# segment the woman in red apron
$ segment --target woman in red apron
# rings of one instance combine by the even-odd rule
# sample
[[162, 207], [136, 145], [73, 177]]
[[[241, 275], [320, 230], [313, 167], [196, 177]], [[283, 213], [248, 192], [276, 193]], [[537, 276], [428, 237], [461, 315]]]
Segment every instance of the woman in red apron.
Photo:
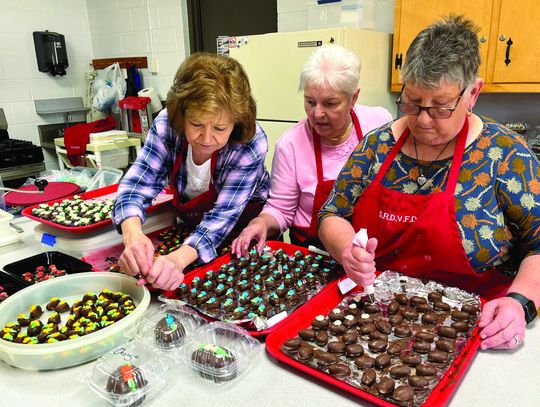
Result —
[[246, 255], [252, 242], [256, 241], [259, 252], [264, 246], [267, 236], [274, 237], [279, 236], [289, 229], [292, 243], [305, 246], [312, 245], [321, 247], [317, 234], [317, 213], [328, 196], [335, 179], [349, 156], [364, 134], [391, 120], [391, 114], [382, 107], [370, 107], [356, 104], [359, 92], [359, 61], [357, 56], [349, 50], [335, 45], [324, 45], [313, 53], [303, 67], [300, 86], [304, 93], [304, 106], [307, 117], [285, 132], [276, 145], [273, 161], [270, 197], [260, 216], [254, 219], [233, 243], [232, 251], [238, 255]]
[[[540, 210], [531, 199], [530, 213], [517, 211], [505, 203], [506, 196], [517, 195], [517, 204], [528, 205], [529, 195], [515, 193], [532, 187], [540, 172], [537, 160], [512, 137], [492, 136], [492, 129], [499, 133], [504, 130], [471, 113], [484, 82], [476, 77], [479, 61], [478, 41], [472, 23], [460, 17], [454, 17], [429, 27], [417, 36], [408, 52], [403, 74], [404, 88], [396, 104], [405, 116], [379, 132], [380, 137], [392, 136], [395, 142], [382, 161], [374, 155], [371, 164], [361, 163], [368, 153], [361, 157], [351, 157], [350, 165], [367, 169], [380, 162], [380, 168], [371, 170], [370, 181], [361, 181], [362, 189], [352, 211], [352, 225], [338, 215], [336, 196], [340, 198], [342, 207], [348, 202], [350, 187], [336, 187], [321, 212], [319, 236], [330, 252], [343, 266], [348, 275], [356, 282], [364, 285], [372, 282], [375, 270], [394, 270], [410, 276], [429, 279], [477, 293], [487, 300], [479, 322], [483, 348], [509, 349], [518, 346], [525, 336], [525, 325], [536, 317], [536, 304], [540, 304], [540, 246], [534, 232], [540, 225]], [[507, 245], [495, 252], [496, 241], [506, 242], [506, 236], [498, 231], [515, 235], [509, 243], [516, 249], [525, 245], [526, 249], [519, 258], [520, 262], [516, 276], [504, 275], [496, 268], [509, 259]], [[522, 178], [532, 180], [519, 189], [513, 182], [515, 178], [511, 173], [505, 178], [505, 167], [496, 162], [499, 152], [507, 144], [511, 159], [525, 160]], [[371, 238], [364, 249], [352, 245], [354, 233], [364, 227]], [[470, 236], [490, 242], [477, 253], [473, 252], [474, 242], [463, 237], [468, 229], [473, 229]], [[347, 184], [352, 178], [339, 177], [335, 184]], [[509, 220], [504, 229], [491, 219]], [[392, 145], [383, 141], [373, 148], [384, 152], [384, 145]], [[409, 179], [415, 180], [416, 190], [411, 192]], [[345, 168], [343, 174], [350, 174], [350, 168]], [[450, 45], [446, 38], [456, 39]], [[514, 156], [512, 152], [517, 149], [520, 153]], [[494, 225], [491, 229], [481, 225]], [[405, 168], [411, 162], [411, 169]]]
[[[147, 281], [157, 288], [173, 291], [182, 281], [184, 268], [196, 260], [208, 262], [217, 256], [216, 249], [236, 230], [242, 228], [254, 217], [258, 215], [268, 195], [269, 179], [264, 163], [268, 147], [266, 134], [255, 122], [256, 110], [248, 79], [241, 65], [233, 59], [216, 55], [201, 53], [192, 55], [181, 64], [167, 97], [166, 108], [159, 113], [136, 160], [120, 184], [113, 213], [114, 224], [122, 231], [125, 249], [118, 262], [124, 273], [140, 276], [139, 285]], [[173, 203], [181, 220], [194, 229], [179, 248], [168, 254], [154, 258], [154, 246], [141, 229], [145, 219], [145, 209], [168, 182], [174, 193]]]

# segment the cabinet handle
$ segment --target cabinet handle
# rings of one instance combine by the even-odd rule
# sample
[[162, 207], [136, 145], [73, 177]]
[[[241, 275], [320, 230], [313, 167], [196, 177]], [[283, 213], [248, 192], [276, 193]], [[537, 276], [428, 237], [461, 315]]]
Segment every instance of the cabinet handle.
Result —
[[399, 69], [397, 68], [401, 69], [402, 65], [402, 55], [401, 53], [399, 54], [396, 53], [395, 60], [395, 70]]
[[510, 48], [513, 43], [512, 39], [510, 37], [506, 44], [507, 44], [506, 49], [506, 57], [504, 61], [507, 67], [509, 65], [511, 61], [510, 56]]

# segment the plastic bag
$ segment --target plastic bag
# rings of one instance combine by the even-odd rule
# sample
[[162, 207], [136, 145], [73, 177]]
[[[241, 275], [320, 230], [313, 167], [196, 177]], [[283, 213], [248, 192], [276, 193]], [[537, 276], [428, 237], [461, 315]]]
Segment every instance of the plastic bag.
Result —
[[106, 112], [110, 109], [114, 113], [118, 114], [120, 110], [118, 105], [118, 101], [124, 98], [127, 86], [118, 63], [114, 63], [99, 72], [93, 82], [93, 91], [94, 95], [92, 105], [94, 108], [102, 112]]

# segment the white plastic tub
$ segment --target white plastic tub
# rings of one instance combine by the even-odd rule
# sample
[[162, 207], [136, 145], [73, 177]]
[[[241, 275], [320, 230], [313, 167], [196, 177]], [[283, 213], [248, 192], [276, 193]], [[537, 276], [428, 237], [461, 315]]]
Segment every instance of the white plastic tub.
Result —
[[0, 340], [0, 358], [6, 363], [19, 368], [31, 370], [45, 370], [58, 369], [81, 364], [95, 359], [111, 349], [125, 342], [136, 333], [139, 320], [145, 312], [150, 302], [150, 294], [145, 286], [137, 286], [134, 278], [122, 274], [105, 272], [89, 272], [55, 278], [26, 288], [9, 297], [0, 304], [0, 327], [4, 327], [8, 322], [16, 322], [18, 315], [23, 312], [27, 312], [31, 305], [38, 304], [44, 309], [51, 297], [58, 297], [71, 303], [76, 299], [80, 299], [87, 292], [92, 291], [98, 293], [106, 288], [112, 291], [120, 291], [131, 296], [136, 306], [134, 311], [117, 322], [96, 332], [74, 339], [53, 343], [46, 343], [33, 345], [12, 343], [4, 340]]

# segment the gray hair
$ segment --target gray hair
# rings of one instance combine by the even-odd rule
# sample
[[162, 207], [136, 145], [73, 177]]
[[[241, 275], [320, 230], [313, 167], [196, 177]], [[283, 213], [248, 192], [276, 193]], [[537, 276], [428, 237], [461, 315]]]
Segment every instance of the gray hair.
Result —
[[402, 74], [403, 83], [411, 82], [428, 89], [438, 87], [443, 79], [464, 88], [472, 84], [477, 77], [480, 63], [479, 41], [477, 35], [479, 29], [473, 22], [460, 15], [451, 14], [442, 20], [438, 21], [421, 31], [414, 39], [407, 52]]
[[361, 66], [359, 57], [352, 51], [338, 45], [328, 44], [320, 47], [310, 56], [303, 66], [300, 78], [299, 91], [304, 90], [306, 86], [329, 87], [334, 90], [345, 93], [352, 97], [358, 88]]

